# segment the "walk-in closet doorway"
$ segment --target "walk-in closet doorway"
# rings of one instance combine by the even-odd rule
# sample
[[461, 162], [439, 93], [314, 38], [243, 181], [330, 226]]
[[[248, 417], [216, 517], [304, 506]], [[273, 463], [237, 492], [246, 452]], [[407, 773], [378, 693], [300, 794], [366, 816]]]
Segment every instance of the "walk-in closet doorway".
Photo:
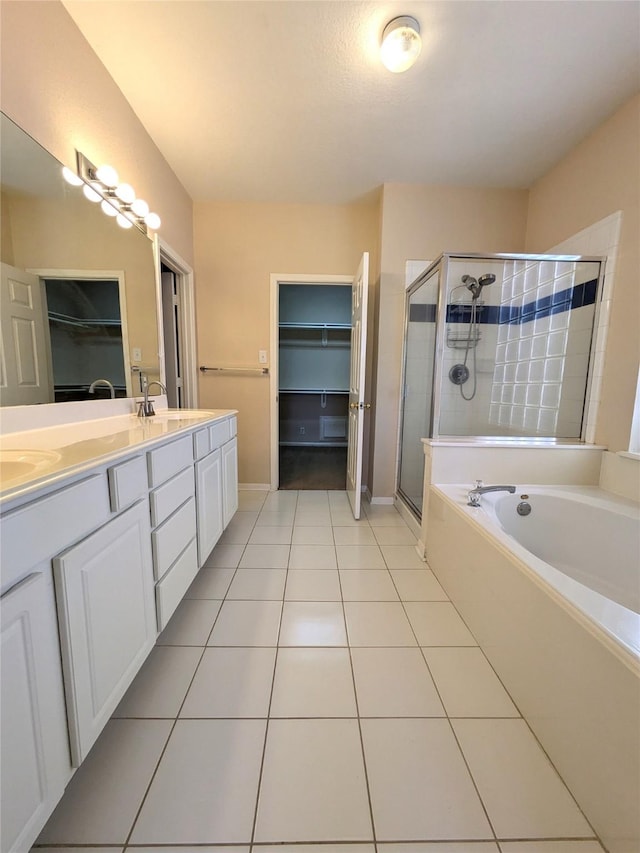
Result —
[[352, 278], [329, 276], [276, 276], [275, 291], [272, 295], [273, 319], [272, 385], [273, 389], [272, 422], [277, 443], [272, 448], [272, 487], [283, 489], [344, 489], [346, 484], [351, 343]]

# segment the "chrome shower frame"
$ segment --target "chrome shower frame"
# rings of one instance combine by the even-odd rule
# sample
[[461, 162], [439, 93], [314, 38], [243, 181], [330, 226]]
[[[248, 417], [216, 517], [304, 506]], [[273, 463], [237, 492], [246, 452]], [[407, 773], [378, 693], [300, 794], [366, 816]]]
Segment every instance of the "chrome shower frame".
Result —
[[[465, 442], [478, 442], [495, 441], [498, 437], [501, 443], [515, 445], [534, 440], [538, 444], [585, 443], [587, 415], [591, 400], [596, 336], [599, 328], [606, 260], [603, 256], [524, 253], [485, 253], [445, 252], [430, 264], [405, 290], [404, 328], [396, 473], [396, 491], [415, 516], [420, 520], [420, 513], [408, 496], [403, 493], [400, 482], [402, 459], [402, 442], [404, 427], [404, 393], [406, 377], [407, 344], [409, 321], [409, 300], [414, 291], [424, 284], [439, 268], [440, 276], [437, 298], [435, 339], [431, 410], [428, 434], [422, 437], [434, 440]], [[580, 438], [547, 437], [543, 436], [497, 436], [489, 434], [463, 436], [444, 433], [440, 430], [443, 385], [445, 381], [444, 360], [446, 337], [446, 315], [450, 264], [451, 260], [488, 261], [505, 261], [600, 262], [600, 267], [595, 302], [595, 312], [587, 372], [585, 396]]]

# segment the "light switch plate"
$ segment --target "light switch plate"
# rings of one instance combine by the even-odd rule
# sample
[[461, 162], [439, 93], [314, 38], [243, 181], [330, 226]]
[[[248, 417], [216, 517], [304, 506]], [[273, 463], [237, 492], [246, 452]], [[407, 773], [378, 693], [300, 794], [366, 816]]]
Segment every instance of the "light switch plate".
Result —
[[265, 350], [260, 350], [259, 353], [259, 363], [262, 364], [266, 364], [267, 362], [267, 351]]
[[133, 362], [141, 362], [142, 358], [142, 353], [141, 348], [133, 348], [132, 351], [132, 358]]

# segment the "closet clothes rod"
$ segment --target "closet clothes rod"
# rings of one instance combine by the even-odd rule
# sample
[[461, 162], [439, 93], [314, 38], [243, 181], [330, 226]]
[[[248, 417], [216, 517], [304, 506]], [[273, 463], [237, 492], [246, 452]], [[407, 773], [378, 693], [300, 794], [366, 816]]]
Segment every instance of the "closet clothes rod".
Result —
[[248, 367], [216, 367], [200, 366], [199, 369], [202, 373], [212, 372], [225, 373], [242, 373], [246, 374], [269, 375], [269, 368], [267, 367], [254, 368]]

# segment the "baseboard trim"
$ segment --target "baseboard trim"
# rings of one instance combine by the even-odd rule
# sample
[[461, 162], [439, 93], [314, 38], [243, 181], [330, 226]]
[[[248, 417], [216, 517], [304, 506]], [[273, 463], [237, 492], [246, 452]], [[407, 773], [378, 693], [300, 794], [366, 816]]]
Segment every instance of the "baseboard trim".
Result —
[[271, 491], [271, 487], [270, 484], [258, 483], [239, 483], [238, 487], [240, 491], [241, 490], [254, 491]]

